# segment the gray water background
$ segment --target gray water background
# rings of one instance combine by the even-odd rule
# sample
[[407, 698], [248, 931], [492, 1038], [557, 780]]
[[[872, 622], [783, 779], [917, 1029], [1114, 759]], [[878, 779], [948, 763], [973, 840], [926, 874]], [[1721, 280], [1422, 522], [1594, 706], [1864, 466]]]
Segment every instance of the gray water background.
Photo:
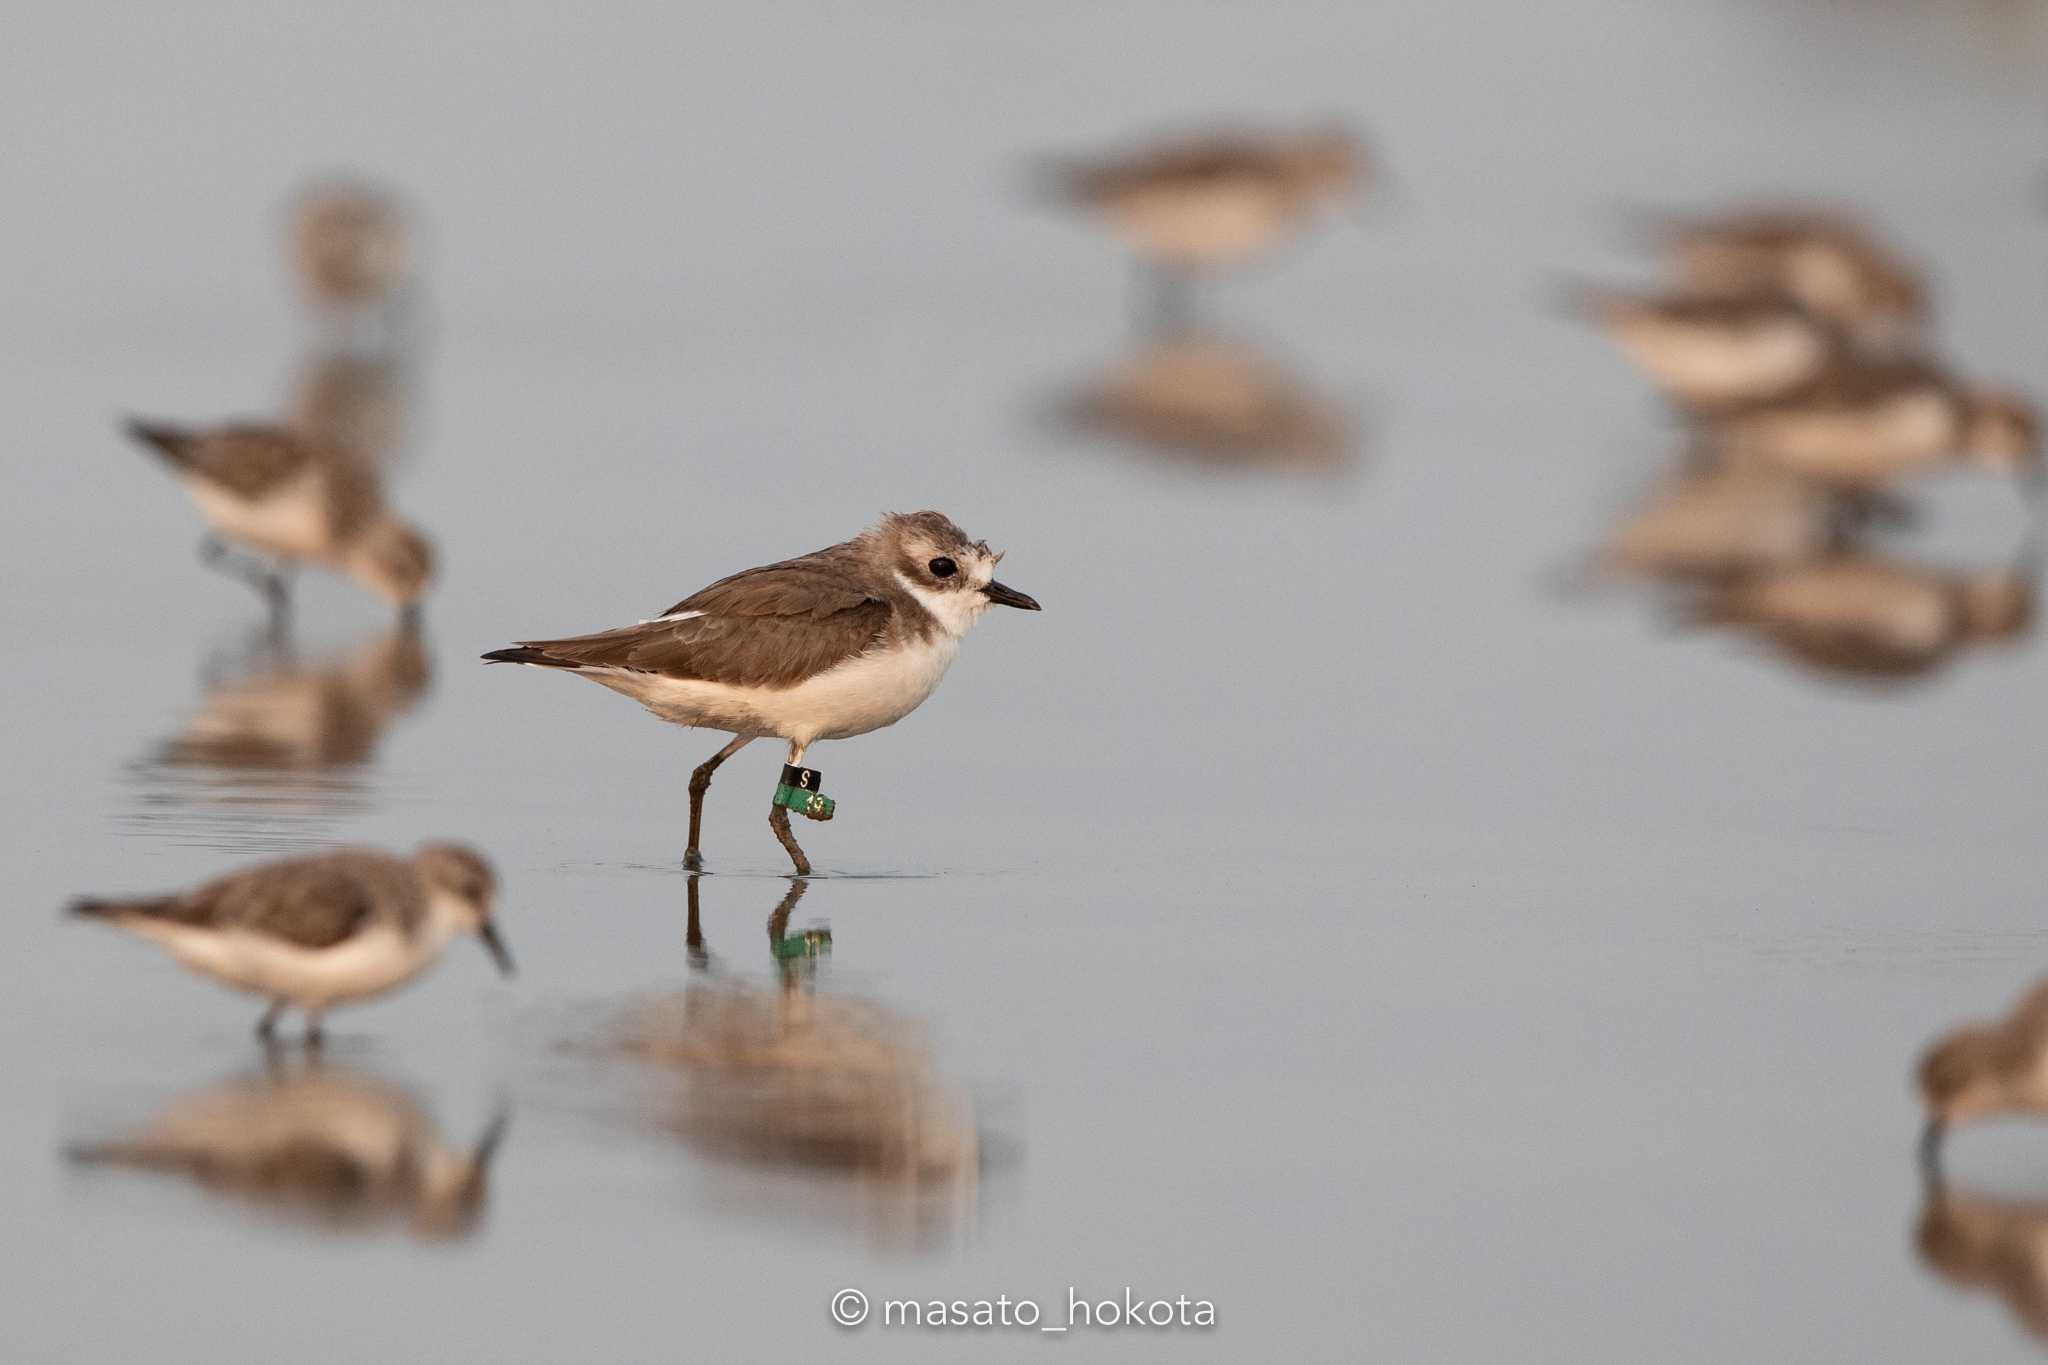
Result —
[[[1911, 1059], [1939, 1028], [1998, 1008], [2048, 965], [2041, 910], [2043, 653], [2035, 638], [1893, 690], [1832, 685], [1722, 633], [1676, 631], [1639, 596], [1561, 594], [1556, 582], [1671, 452], [1659, 410], [1606, 346], [1551, 306], [1561, 277], [1629, 277], [1628, 209], [1793, 193], [1861, 205], [1935, 273], [1943, 348], [1963, 370], [2048, 389], [2041, 184], [2048, 13], [2036, 4], [1573, 4], [730, 7], [20, 7], [0, 56], [7, 480], [0, 535], [9, 682], [0, 809], [13, 851], [4, 994], [0, 1354], [11, 1360], [595, 1360], [957, 1357], [1633, 1360], [2010, 1358], [2032, 1347], [2001, 1303], [1947, 1287], [1916, 1260]], [[1003, 574], [1047, 609], [985, 619], [934, 701], [895, 730], [814, 752], [842, 813], [803, 832], [823, 874], [796, 913], [835, 932], [814, 986], [923, 1022], [938, 1075], [972, 1097], [985, 1158], [977, 1181], [907, 1236], [891, 1200], [830, 1176], [706, 1157], [647, 1120], [645, 1069], [575, 1050], [634, 999], [687, 985], [680, 850], [688, 769], [714, 745], [574, 681], [472, 664], [482, 648], [646, 617], [720, 573], [844, 538], [884, 509], [935, 505], [1009, 552]], [[404, 189], [430, 228], [431, 327], [394, 498], [438, 537], [446, 575], [428, 610], [433, 687], [362, 768], [275, 797], [150, 764], [201, 703], [206, 669], [257, 622], [256, 602], [194, 560], [197, 518], [116, 432], [125, 411], [195, 418], [275, 410], [308, 350], [277, 249], [283, 196], [328, 167], [357, 167]], [[283, 850], [470, 838], [499, 862], [516, 982], [461, 946], [418, 988], [336, 1019], [335, 1060], [411, 1087], [458, 1142], [511, 1109], [482, 1227], [457, 1243], [322, 1234], [170, 1178], [74, 1170], [62, 1149], [256, 1064], [250, 1007], [55, 911], [72, 894], [178, 886]], [[1280, 123], [1333, 115], [1366, 129], [1394, 177], [1379, 206], [1202, 295], [1203, 315], [1354, 415], [1356, 459], [1325, 475], [1176, 464], [1046, 426], [1046, 402], [1129, 354], [1128, 263], [1100, 234], [1027, 201], [1028, 157], [1240, 118]], [[1034, 1334], [832, 1328], [828, 1296], [1067, 1300], [1067, 1289], [1213, 1300], [1213, 1331]], [[785, 886], [760, 810], [775, 760], [758, 745], [724, 772], [709, 807], [703, 933], [726, 971], [769, 983], [761, 926]], [[1915, 548], [1996, 559], [2022, 532], [2009, 490], [1961, 478], [1932, 489]], [[1955, 1143], [1952, 1178], [2014, 1197], [2048, 1191], [2039, 1131], [2010, 1124]], [[345, 652], [383, 629], [380, 610], [342, 584], [306, 584], [299, 646]]]

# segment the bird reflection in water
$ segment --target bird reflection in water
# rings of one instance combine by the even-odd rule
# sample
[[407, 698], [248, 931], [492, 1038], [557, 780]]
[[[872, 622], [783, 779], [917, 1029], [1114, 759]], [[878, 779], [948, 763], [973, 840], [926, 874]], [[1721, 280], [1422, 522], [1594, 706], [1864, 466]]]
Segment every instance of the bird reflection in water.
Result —
[[428, 648], [419, 625], [403, 623], [342, 653], [314, 659], [300, 658], [286, 629], [274, 622], [210, 658], [201, 674], [202, 698], [196, 711], [146, 759], [130, 768], [145, 809], [137, 820], [141, 832], [188, 836], [211, 832], [238, 850], [294, 847], [324, 837], [317, 826], [289, 833], [301, 821], [337, 816], [362, 806], [370, 792], [369, 775], [382, 739], [392, 725], [420, 704], [433, 682]]
[[1077, 391], [1060, 404], [1057, 415], [1064, 426], [1117, 440], [1161, 456], [1209, 468], [1233, 467], [1329, 474], [1347, 469], [1353, 457], [1353, 431], [1345, 413], [1310, 391], [1259, 349], [1198, 332], [1182, 331], [1153, 340], [1098, 381]]
[[195, 1092], [173, 1101], [137, 1132], [114, 1140], [76, 1144], [66, 1154], [81, 1167], [118, 1168], [182, 1176], [208, 1192], [285, 1221], [308, 1223], [326, 1230], [367, 1233], [402, 1226], [414, 1237], [433, 1240], [463, 1238], [478, 1230], [487, 1200], [489, 1165], [506, 1132], [509, 1115], [501, 1110], [475, 1144], [463, 1148], [449, 1144], [419, 1102], [404, 1089], [384, 1079], [310, 1056], [292, 1064], [276, 1053], [265, 1070]]
[[818, 987], [822, 962], [830, 954], [831, 930], [820, 927], [790, 933], [789, 918], [810, 884], [795, 880], [767, 922], [768, 946], [776, 970], [773, 984], [754, 984], [729, 977], [715, 964], [701, 931], [699, 876], [689, 876], [686, 943], [695, 977], [683, 994], [646, 1000], [629, 1011], [616, 1035], [616, 1048], [628, 1057], [664, 1069], [677, 1083], [657, 1101], [658, 1125], [694, 1151], [732, 1161], [848, 1182], [859, 1199], [861, 1221], [887, 1240], [931, 1242], [972, 1207], [981, 1159], [979, 1131], [969, 1098], [937, 1078], [928, 1047], [914, 1024], [884, 1006]]
[[1915, 1239], [1923, 1262], [1950, 1285], [1963, 1290], [1986, 1289], [1999, 1296], [2030, 1334], [2048, 1344], [2048, 1199], [2006, 1198], [1959, 1188], [1935, 1172], [1928, 1181]]

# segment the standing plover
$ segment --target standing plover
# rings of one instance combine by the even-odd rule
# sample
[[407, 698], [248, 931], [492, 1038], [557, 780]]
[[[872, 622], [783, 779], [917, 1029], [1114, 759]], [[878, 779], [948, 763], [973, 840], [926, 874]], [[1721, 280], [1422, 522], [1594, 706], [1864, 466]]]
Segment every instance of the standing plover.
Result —
[[2039, 490], [2041, 475], [2040, 417], [2030, 401], [2012, 392], [1966, 386], [1925, 361], [1849, 362], [1832, 366], [1794, 390], [1713, 415], [1709, 428], [1714, 440], [1732, 460], [1754, 459], [1831, 486], [1854, 491], [1882, 488], [1897, 478], [1956, 463], [1969, 463], [2018, 477], [2030, 490]]
[[1911, 340], [1927, 319], [1927, 294], [1919, 272], [1854, 218], [1830, 209], [1747, 210], [1703, 218], [1663, 220], [1651, 229], [1687, 289], [1702, 293], [1746, 295], [1762, 291], [1782, 292], [1868, 346], [1889, 347]]
[[692, 774], [687, 866], [698, 867], [703, 799], [716, 768], [754, 738], [776, 736], [789, 745], [783, 784], [770, 808], [770, 824], [801, 876], [811, 867], [789, 830], [788, 808], [825, 820], [833, 811], [802, 759], [813, 742], [857, 736], [893, 724], [918, 707], [937, 687], [968, 630], [990, 604], [1039, 611], [1039, 603], [992, 578], [1001, 554], [968, 536], [941, 513], [891, 514], [854, 539], [807, 555], [738, 573], [702, 589], [651, 620], [586, 636], [526, 642], [482, 655], [484, 660], [568, 670], [634, 699], [671, 723], [729, 732], [735, 737]]
[[1146, 260], [1158, 269], [1161, 316], [1174, 315], [1185, 280], [1194, 272], [1231, 266], [1263, 251], [1302, 228], [1320, 206], [1353, 191], [1366, 174], [1366, 155], [1360, 140], [1341, 128], [1282, 135], [1226, 134], [1191, 138], [1097, 161], [1069, 160], [1051, 162], [1043, 171], [1043, 182], [1054, 199], [1097, 213]]
[[1784, 394], [1812, 380], [1843, 352], [1846, 341], [1836, 329], [1783, 295], [1728, 296], [1700, 294], [1654, 295], [1602, 289], [1575, 290], [1577, 304], [1607, 330], [1631, 361], [1674, 402], [1692, 409], [1713, 409]]
[[194, 1092], [170, 1104], [140, 1131], [114, 1140], [76, 1144], [67, 1152], [73, 1162], [186, 1176], [213, 1192], [284, 1217], [313, 1216], [329, 1227], [364, 1230], [400, 1219], [423, 1239], [453, 1238], [475, 1231], [487, 1198], [489, 1164], [505, 1133], [509, 1117], [502, 1110], [472, 1147], [453, 1146], [414, 1096], [390, 1082], [309, 1056], [295, 1064], [274, 1052], [263, 1071]]
[[323, 1012], [337, 1005], [378, 996], [408, 981], [437, 959], [448, 942], [459, 933], [476, 933], [502, 973], [512, 973], [511, 957], [492, 920], [496, 877], [483, 857], [460, 844], [426, 843], [407, 859], [368, 849], [348, 849], [274, 862], [211, 882], [189, 892], [127, 899], [85, 899], [72, 903], [71, 914], [105, 921], [165, 946], [180, 963], [227, 985], [271, 999], [257, 1032], [268, 1039], [287, 1006], [296, 1005], [306, 1014], [308, 1041], [318, 1041]]
[[[402, 521], [384, 504], [380, 480], [369, 461], [334, 446], [312, 441], [279, 427], [241, 423], [203, 431], [140, 420], [129, 420], [127, 433], [159, 453], [186, 487], [213, 530], [202, 546], [202, 559], [253, 582], [279, 611], [288, 602], [288, 582], [277, 566], [309, 561], [348, 574], [401, 607], [413, 607], [427, 588], [434, 564], [430, 544], [420, 532]], [[228, 549], [230, 539], [275, 562], [252, 562]]]
[[1922, 1157], [1932, 1166], [1946, 1130], [1959, 1123], [2004, 1113], [2048, 1113], [2048, 981], [2032, 987], [2005, 1018], [1990, 1023], [1964, 1026], [1941, 1038], [1922, 1058], [1916, 1078], [1930, 1118], [1922, 1141]]

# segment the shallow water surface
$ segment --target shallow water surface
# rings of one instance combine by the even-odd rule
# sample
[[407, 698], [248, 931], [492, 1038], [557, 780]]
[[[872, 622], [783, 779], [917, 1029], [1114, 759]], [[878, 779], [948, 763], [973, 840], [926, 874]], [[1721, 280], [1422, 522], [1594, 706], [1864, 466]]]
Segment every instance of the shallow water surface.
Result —
[[[2042, 1132], [2015, 1124], [1961, 1136], [1943, 1189], [1922, 1191], [1909, 1066], [1940, 1028], [2000, 1009], [2048, 964], [2040, 911], [2044, 654], [2030, 626], [1887, 680], [1847, 674], [1575, 570], [1672, 458], [1676, 438], [1616, 354], [1548, 305], [1565, 277], [1640, 278], [1628, 210], [1792, 193], [1859, 204], [1935, 274], [1943, 351], [1969, 373], [2048, 390], [2039, 153], [2048, 17], [2039, 5], [1582, 4], [1563, 14], [1508, 6], [1110, 7], [1081, 16], [764, 6], [707, 19], [333, 10], [275, 23], [251, 5], [178, 18], [51, 7], [0, 58], [19, 283], [0, 322], [14, 399], [0, 563], [14, 676], [0, 812], [16, 843], [3, 1066], [9, 1360], [766, 1359], [1061, 1352], [1146, 1358], [1633, 1360], [2019, 1358], [2035, 1348], [2048, 1165]], [[840, 814], [797, 831], [820, 870], [796, 902], [763, 816], [778, 755], [756, 744], [717, 776], [701, 880], [681, 871], [688, 770], [717, 747], [578, 680], [475, 663], [485, 648], [642, 619], [722, 573], [845, 538], [885, 509], [938, 506], [1009, 553], [1002, 574], [1046, 609], [985, 617], [935, 699], [896, 729], [812, 752]], [[258, 1009], [184, 976], [148, 947], [56, 918], [67, 897], [180, 886], [285, 850], [470, 839], [497, 861], [516, 980], [462, 943], [415, 989], [337, 1017], [324, 1059], [268, 1069], [247, 1033]], [[1107, 241], [1023, 194], [1026, 158], [1216, 117], [1354, 118], [1393, 169], [1380, 203], [1198, 297], [1201, 339], [1163, 357], [1132, 335], [1128, 268]], [[265, 413], [333, 403], [398, 447], [392, 497], [437, 537], [446, 571], [415, 636], [347, 586], [308, 577], [289, 633], [266, 634], [257, 597], [197, 563], [198, 518], [117, 431], [117, 416]], [[275, 206], [302, 175], [355, 163], [404, 187], [432, 227], [420, 352], [360, 401], [302, 390], [323, 368], [284, 284]], [[2006, 487], [1962, 476], [1916, 492], [1919, 520], [1872, 543], [1902, 563], [2031, 572], [2024, 510]], [[1034, 1299], [1048, 1322], [1126, 1291], [1214, 1303], [1211, 1329], [913, 1330], [880, 1325], [883, 1299]], [[1160, 417], [1190, 370], [1238, 406]], [[835, 1329], [827, 1302], [849, 1286], [871, 1296], [876, 1320]]]

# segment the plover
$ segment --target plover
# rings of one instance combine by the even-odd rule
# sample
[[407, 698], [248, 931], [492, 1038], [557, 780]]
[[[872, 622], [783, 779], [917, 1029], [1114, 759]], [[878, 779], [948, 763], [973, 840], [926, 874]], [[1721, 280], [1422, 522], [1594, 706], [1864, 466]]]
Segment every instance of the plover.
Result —
[[[212, 529], [201, 550], [203, 560], [254, 583], [278, 611], [288, 603], [288, 581], [280, 567], [309, 561], [349, 575], [402, 608], [412, 608], [424, 593], [432, 576], [433, 550], [424, 535], [398, 518], [384, 503], [379, 476], [368, 461], [333, 445], [312, 441], [280, 427], [248, 423], [201, 430], [135, 419], [127, 424], [129, 434], [161, 455], [191, 495]], [[228, 547], [232, 540], [271, 562], [241, 556]]]
[[1922, 1141], [1922, 1156], [1932, 1167], [1946, 1132], [1959, 1123], [2010, 1113], [2048, 1113], [2048, 980], [2033, 986], [2002, 1020], [1960, 1027], [1936, 1042], [1920, 1060], [1916, 1077], [1929, 1117]]
[[2014, 392], [1964, 385], [1933, 365], [1919, 361], [1842, 363], [1830, 367], [1794, 390], [1713, 415], [1708, 428], [1713, 439], [1731, 460], [1754, 459], [1840, 489], [1878, 489], [1902, 477], [1965, 462], [2019, 478], [2030, 491], [2039, 491], [2042, 471], [2039, 416], [2032, 403]]
[[991, 604], [1039, 611], [1037, 601], [993, 579], [1000, 555], [936, 511], [890, 515], [856, 538], [807, 555], [734, 574], [687, 597], [656, 618], [595, 634], [526, 642], [482, 655], [484, 660], [566, 670], [639, 701], [659, 718], [681, 725], [729, 732], [734, 738], [692, 773], [686, 867], [699, 867], [702, 802], [716, 768], [753, 739], [770, 736], [788, 741], [787, 766], [769, 813], [771, 827], [801, 876], [811, 867], [789, 830], [788, 808], [829, 819], [833, 806], [820, 792], [815, 771], [801, 767], [808, 748], [817, 741], [849, 738], [894, 724], [919, 706], [936, 689], [968, 630]]
[[1330, 469], [1344, 464], [1353, 439], [1347, 418], [1257, 352], [1245, 346], [1199, 335], [1181, 335], [1149, 345], [1102, 381], [1070, 397], [1060, 413], [1071, 424], [1175, 455], [1209, 463]]
[[2030, 627], [2033, 618], [2034, 572], [2030, 558], [2017, 567], [1969, 572], [1929, 567], [1849, 549], [1806, 564], [1750, 575], [1711, 589], [1697, 604], [1697, 618], [1704, 623], [1746, 629], [1778, 646], [1789, 657], [1827, 673], [1896, 679], [1926, 674], [1970, 645], [2014, 638]]
[[1181, 290], [1191, 273], [1227, 267], [1252, 257], [1299, 231], [1320, 207], [1354, 191], [1366, 173], [1366, 154], [1360, 140], [1347, 131], [1335, 128], [1292, 134], [1233, 133], [1189, 138], [1098, 161], [1056, 160], [1043, 169], [1043, 183], [1054, 199], [1098, 214], [1159, 272], [1160, 312], [1165, 318], [1176, 314]]
[[393, 197], [363, 183], [337, 181], [312, 187], [301, 194], [294, 208], [291, 241], [294, 270], [310, 302], [324, 309], [354, 309], [390, 301], [406, 281], [413, 262], [403, 215]]
[[171, 1103], [141, 1130], [116, 1140], [76, 1144], [67, 1153], [75, 1163], [186, 1176], [213, 1192], [285, 1218], [312, 1217], [329, 1227], [360, 1231], [400, 1221], [421, 1239], [457, 1238], [475, 1230], [487, 1199], [489, 1166], [507, 1128], [502, 1110], [472, 1147], [451, 1145], [413, 1095], [386, 1081], [311, 1057], [295, 1066], [274, 1053], [264, 1071], [207, 1088]]
[[1653, 227], [1653, 235], [1672, 263], [1685, 289], [1705, 294], [1746, 296], [1760, 292], [1780, 292], [1837, 325], [1863, 345], [1888, 349], [1911, 340], [1927, 320], [1927, 293], [1918, 271], [1851, 216], [1831, 209], [1748, 209], [1718, 216], [1663, 219]]
[[1729, 296], [1696, 294], [1658, 295], [1601, 289], [1575, 290], [1577, 304], [1609, 333], [1641, 371], [1674, 402], [1691, 409], [1713, 409], [1776, 396], [1810, 382], [1844, 351], [1845, 341], [1835, 329], [1782, 295]]
[[271, 1000], [257, 1033], [269, 1039], [286, 1007], [296, 1005], [306, 1014], [308, 1041], [318, 1041], [323, 1014], [332, 1007], [381, 995], [407, 982], [435, 961], [457, 933], [476, 933], [502, 973], [512, 973], [511, 957], [491, 918], [497, 882], [488, 863], [473, 850], [451, 843], [426, 843], [407, 859], [368, 849], [347, 849], [275, 862], [219, 879], [189, 892], [135, 898], [78, 900], [69, 909], [76, 917], [103, 920], [163, 946], [183, 965], [225, 984]]

